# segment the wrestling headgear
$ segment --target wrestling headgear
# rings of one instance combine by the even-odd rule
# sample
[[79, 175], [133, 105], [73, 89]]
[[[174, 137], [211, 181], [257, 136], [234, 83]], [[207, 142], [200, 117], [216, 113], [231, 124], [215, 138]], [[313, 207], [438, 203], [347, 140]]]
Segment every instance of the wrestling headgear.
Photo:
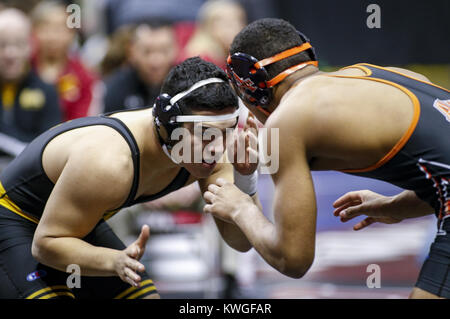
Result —
[[[288, 76], [296, 71], [301, 69], [308, 65], [313, 65], [318, 66], [317, 58], [314, 49], [309, 42], [309, 39], [299, 31], [296, 31], [303, 42], [300, 46], [294, 47], [279, 53], [273, 56], [259, 61], [252, 56], [244, 53], [237, 52], [227, 57], [227, 74], [238, 96], [245, 102], [256, 107], [267, 115], [271, 113], [266, 109], [272, 98], [272, 88], [283, 80]], [[270, 79], [265, 67], [266, 66], [304, 51], [307, 51], [312, 61], [303, 62], [285, 70], [276, 76]]]
[[193, 115], [190, 109], [186, 107], [183, 107], [177, 102], [192, 92], [201, 87], [213, 83], [226, 83], [223, 79], [217, 78], [210, 78], [197, 82], [186, 90], [179, 93], [172, 97], [166, 93], [159, 95], [155, 101], [153, 108], [153, 113], [154, 121], [159, 140], [161, 145], [170, 149], [176, 142], [172, 141], [171, 136], [173, 131], [177, 128], [181, 127], [183, 122], [211, 122], [226, 121], [238, 117], [239, 113], [239, 109], [238, 107], [234, 113], [221, 115]]

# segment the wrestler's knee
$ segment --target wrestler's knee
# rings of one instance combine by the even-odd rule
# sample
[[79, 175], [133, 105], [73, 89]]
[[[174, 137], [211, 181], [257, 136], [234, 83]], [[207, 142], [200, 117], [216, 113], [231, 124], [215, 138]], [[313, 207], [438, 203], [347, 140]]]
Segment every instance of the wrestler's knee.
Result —
[[410, 299], [443, 299], [443, 298], [431, 293], [419, 288], [416, 287], [415, 286], [409, 296]]
[[143, 299], [161, 299], [160, 295], [157, 293], [155, 293], [144, 297]]

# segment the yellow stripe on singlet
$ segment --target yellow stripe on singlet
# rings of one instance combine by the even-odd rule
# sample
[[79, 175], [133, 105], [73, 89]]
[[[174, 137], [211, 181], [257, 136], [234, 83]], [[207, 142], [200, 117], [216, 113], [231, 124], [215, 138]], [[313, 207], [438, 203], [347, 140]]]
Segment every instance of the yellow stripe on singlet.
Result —
[[74, 294], [68, 291], [62, 291], [60, 292], [56, 292], [50, 293], [41, 297], [37, 298], [38, 299], [48, 299], [60, 296], [67, 296], [72, 298], [75, 299], [75, 298]]
[[[151, 279], [149, 279], [142, 282], [141, 283], [139, 288], [137, 287], [133, 287], [133, 286], [127, 289], [115, 297], [114, 299], [121, 299], [131, 293], [148, 285], [151, 285], [151, 287], [154, 287], [153, 282]], [[156, 287], [155, 288], [156, 290]]]
[[[63, 285], [58, 285], [56, 286], [52, 286], [44, 288], [41, 289], [31, 294], [24, 299], [34, 299], [34, 298], [43, 294], [45, 295], [38, 298], [36, 299], [47, 299], [51, 297], [45, 298], [43, 298], [49, 294], [54, 294], [59, 293], [57, 294], [63, 293], [66, 295], [72, 294], [71, 295], [74, 297], [72, 293], [70, 292], [68, 287]], [[67, 290], [63, 292], [55, 292], [52, 290]]]
[[103, 218], [105, 221], [109, 219], [115, 215], [119, 210], [119, 209], [116, 210], [108, 212], [103, 215]]
[[[39, 223], [39, 219], [36, 218], [22, 211], [6, 194], [6, 192], [0, 180], [0, 205], [4, 207], [22, 217], [37, 224]], [[119, 210], [118, 208], [117, 210], [111, 211], [104, 214], [103, 218], [105, 221], [107, 220], [116, 214]]]
[[136, 299], [141, 296], [150, 291], [155, 291], [156, 289], [156, 287], [155, 286], [151, 286], [139, 291], [127, 297], [126, 299]]
[[[26, 213], [9, 198], [0, 180], [0, 205], [4, 207], [22, 217], [28, 220], [37, 224], [39, 223], [39, 219]], [[105, 221], [107, 220], [116, 214], [119, 210], [118, 208], [117, 210], [111, 211], [104, 214], [103, 218]]]
[[1, 182], [0, 183], [0, 205], [4, 207], [22, 217], [28, 220], [37, 224], [40, 223], [38, 219], [22, 211], [6, 194], [6, 192]]

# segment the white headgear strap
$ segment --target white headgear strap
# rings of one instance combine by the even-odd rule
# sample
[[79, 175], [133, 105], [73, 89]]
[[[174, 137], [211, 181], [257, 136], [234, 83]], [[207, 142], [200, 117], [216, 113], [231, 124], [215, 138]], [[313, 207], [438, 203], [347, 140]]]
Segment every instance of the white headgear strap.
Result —
[[[180, 115], [175, 117], [175, 122], [211, 122], [226, 121], [238, 117], [240, 111], [239, 107], [234, 113], [221, 115]], [[208, 79], [202, 80], [196, 83], [186, 90], [177, 94], [170, 100], [170, 104], [173, 105], [180, 100], [195, 90], [199, 88], [208, 84], [215, 83], [221, 83], [226, 82], [222, 79], [218, 78], [210, 78]]]

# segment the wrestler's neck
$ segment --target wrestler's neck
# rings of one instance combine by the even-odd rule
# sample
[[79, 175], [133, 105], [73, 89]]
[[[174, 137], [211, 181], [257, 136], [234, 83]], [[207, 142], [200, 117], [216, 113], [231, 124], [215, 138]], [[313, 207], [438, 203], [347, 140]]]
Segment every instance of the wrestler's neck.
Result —
[[274, 89], [274, 96], [273, 101], [269, 107], [269, 111], [274, 111], [280, 103], [282, 99], [288, 95], [290, 90], [298, 85], [305, 80], [324, 73], [314, 66], [307, 66], [307, 67], [292, 74], [287, 77], [278, 85]]
[[173, 168], [178, 167], [168, 156], [165, 152], [159, 140], [158, 134], [152, 117], [150, 120], [146, 119], [147, 120], [145, 125], [147, 126], [145, 130], [146, 132], [144, 147], [141, 151], [142, 155], [141, 157], [145, 163], [152, 164], [153, 168], [164, 169], [169, 169]]

